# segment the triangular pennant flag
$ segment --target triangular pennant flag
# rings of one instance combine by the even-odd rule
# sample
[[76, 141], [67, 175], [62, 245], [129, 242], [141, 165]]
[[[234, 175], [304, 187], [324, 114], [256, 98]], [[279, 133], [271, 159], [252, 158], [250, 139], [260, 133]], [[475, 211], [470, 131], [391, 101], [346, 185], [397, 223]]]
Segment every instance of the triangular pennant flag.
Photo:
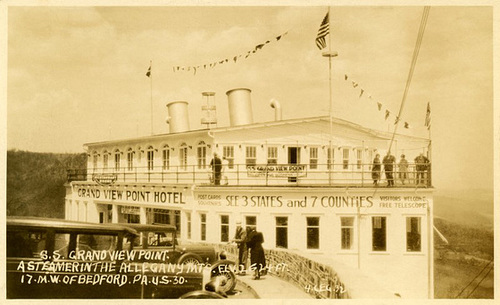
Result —
[[378, 110], [380, 111], [382, 107], [382, 104], [379, 102], [377, 102]]
[[344, 76], [345, 81], [346, 80], [348, 79], [348, 75], [346, 73]]
[[205, 64], [204, 64], [203, 68], [204, 66], [204, 68], [205, 70], [207, 65]]
[[399, 121], [399, 117], [396, 117], [394, 124], [395, 126]]
[[264, 43], [267, 44], [271, 42], [268, 40]]
[[387, 120], [390, 114], [390, 111], [388, 110], [386, 110], [385, 115], [385, 120]]
[[238, 56], [234, 56], [233, 59], [233, 60], [236, 64]]
[[280, 35], [276, 37], [276, 40], [279, 41], [281, 39], [282, 35]]
[[360, 99], [362, 95], [363, 95], [364, 91], [362, 88], [359, 96]]
[[355, 89], [358, 85], [355, 81], [352, 81], [352, 84]]
[[409, 129], [409, 127], [410, 127], [408, 122], [404, 122], [404, 128]]
[[197, 69], [197, 67], [193, 67], [194, 73], [194, 75], [196, 75]]
[[264, 44], [260, 44], [255, 47], [256, 50], [261, 49], [263, 48]]
[[151, 65], [150, 65], [146, 74], [147, 77], [150, 77], [151, 75]]

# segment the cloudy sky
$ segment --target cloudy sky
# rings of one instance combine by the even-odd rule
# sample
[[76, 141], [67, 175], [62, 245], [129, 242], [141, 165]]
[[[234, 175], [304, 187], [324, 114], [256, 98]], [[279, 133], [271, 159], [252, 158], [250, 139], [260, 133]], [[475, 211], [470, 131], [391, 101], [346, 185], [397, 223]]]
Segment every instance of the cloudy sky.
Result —
[[[151, 128], [151, 93], [153, 102], [153, 130], [155, 134], [168, 132], [166, 103], [180, 100], [189, 102], [191, 129], [201, 128], [202, 91], [215, 91], [219, 126], [228, 126], [226, 90], [242, 87], [252, 89], [254, 122], [273, 121], [274, 115], [268, 103], [273, 97], [282, 103], [284, 119], [328, 115], [329, 107], [328, 60], [322, 56], [314, 41], [320, 24], [328, 9], [324, 6], [280, 7], [81, 7], [9, 7], [8, 12], [7, 148], [40, 152], [82, 152], [84, 143], [149, 135]], [[413, 78], [400, 121], [409, 123], [411, 129], [398, 128], [398, 132], [424, 137], [430, 136], [424, 122], [427, 103], [431, 103], [434, 179], [436, 187], [493, 187], [493, 57], [492, 36], [493, 10], [489, 7], [472, 7], [444, 6], [431, 8]], [[399, 111], [424, 7], [359, 7], [331, 6], [331, 34], [327, 42], [339, 55], [332, 62], [333, 115], [378, 130], [393, 130], [394, 115]], [[152, 93], [150, 79], [145, 74], [152, 60]], [[384, 119], [385, 109], [392, 113], [388, 121]], [[251, 53], [260, 43], [265, 45]], [[378, 110], [377, 103], [382, 103], [382, 110]]]

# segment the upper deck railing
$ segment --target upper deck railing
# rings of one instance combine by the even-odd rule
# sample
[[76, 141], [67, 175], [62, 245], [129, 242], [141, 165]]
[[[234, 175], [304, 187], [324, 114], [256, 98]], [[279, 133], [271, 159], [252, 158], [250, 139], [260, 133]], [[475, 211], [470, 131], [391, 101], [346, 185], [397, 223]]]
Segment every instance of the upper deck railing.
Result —
[[129, 183], [190, 184], [195, 184], [201, 186], [319, 186], [360, 187], [388, 186], [392, 174], [394, 187], [428, 187], [432, 186], [431, 173], [431, 163], [419, 164], [410, 163], [406, 170], [397, 165], [392, 166], [392, 170], [386, 170], [382, 164], [379, 171], [374, 171], [372, 164], [354, 163], [334, 164], [256, 164], [252, 165], [240, 164], [227, 165], [222, 167], [220, 175], [216, 175], [209, 165], [202, 166], [196, 165], [158, 167], [150, 168], [146, 167], [120, 168], [72, 169], [68, 170], [68, 182], [77, 181], [94, 181], [100, 184]]

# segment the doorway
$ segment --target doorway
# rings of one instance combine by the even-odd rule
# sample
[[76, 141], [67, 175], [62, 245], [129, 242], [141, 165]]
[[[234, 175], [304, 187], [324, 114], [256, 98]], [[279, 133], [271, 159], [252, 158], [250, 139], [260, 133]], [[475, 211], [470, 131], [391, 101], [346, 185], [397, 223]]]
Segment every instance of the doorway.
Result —
[[[288, 147], [288, 164], [299, 164], [300, 162], [300, 147]], [[292, 177], [288, 177], [288, 182], [297, 182], [297, 176], [290, 176]]]

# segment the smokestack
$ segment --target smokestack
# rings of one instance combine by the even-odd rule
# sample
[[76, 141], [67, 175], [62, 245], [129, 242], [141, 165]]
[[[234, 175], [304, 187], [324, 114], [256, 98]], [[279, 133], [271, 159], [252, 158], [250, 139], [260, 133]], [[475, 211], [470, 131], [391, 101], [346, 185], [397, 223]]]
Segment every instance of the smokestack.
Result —
[[180, 132], [189, 131], [190, 127], [189, 128], [188, 109], [188, 102], [184, 101], [176, 101], [168, 103], [167, 105], [169, 116], [166, 123], [170, 125], [169, 129], [171, 133], [175, 133]]
[[226, 92], [228, 99], [229, 112], [230, 126], [236, 126], [241, 125], [252, 124], [253, 120], [252, 109], [250, 97], [251, 90], [246, 88], [236, 88], [238, 89], [233, 89]]
[[270, 106], [275, 109], [275, 121], [280, 121], [282, 118], [282, 110], [281, 105], [279, 101], [273, 98], [270, 102]]

